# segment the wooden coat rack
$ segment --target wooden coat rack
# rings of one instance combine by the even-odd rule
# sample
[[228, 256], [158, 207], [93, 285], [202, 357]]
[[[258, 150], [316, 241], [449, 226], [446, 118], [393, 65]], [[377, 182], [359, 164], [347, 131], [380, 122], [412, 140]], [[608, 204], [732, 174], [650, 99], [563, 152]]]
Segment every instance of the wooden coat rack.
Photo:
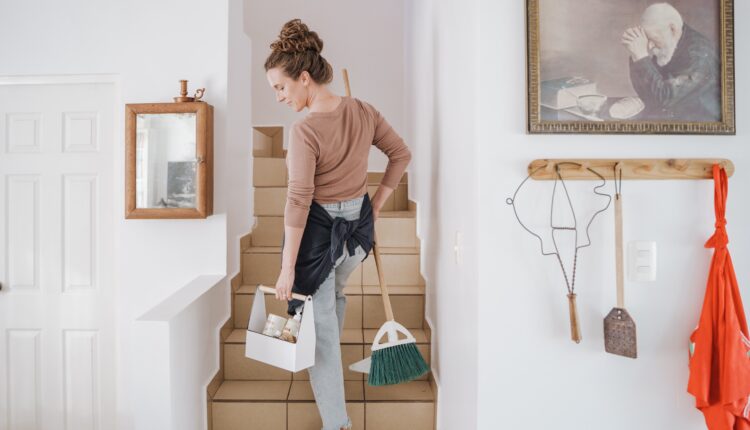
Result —
[[725, 159], [536, 159], [529, 164], [528, 171], [532, 178], [538, 180], [552, 180], [556, 179], [555, 166], [559, 163], [561, 172], [566, 180], [595, 180], [600, 179], [587, 168], [592, 169], [607, 179], [612, 179], [615, 165], [619, 162], [622, 173], [622, 179], [633, 180], [661, 180], [712, 179], [712, 165], [717, 163], [724, 167], [729, 178], [734, 174], [734, 166], [731, 160]]

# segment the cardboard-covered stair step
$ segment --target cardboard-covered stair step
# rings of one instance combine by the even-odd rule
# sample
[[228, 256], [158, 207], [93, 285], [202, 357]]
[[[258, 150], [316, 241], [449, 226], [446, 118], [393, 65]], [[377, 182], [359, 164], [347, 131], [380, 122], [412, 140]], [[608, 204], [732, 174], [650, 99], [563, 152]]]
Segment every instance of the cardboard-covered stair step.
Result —
[[[372, 344], [374, 337], [378, 329], [349, 329], [345, 328], [341, 336], [341, 345], [357, 345]], [[245, 328], [234, 328], [225, 341], [226, 344], [245, 344]], [[430, 344], [429, 331], [421, 329], [412, 329], [410, 331], [416, 340], [417, 344]]]
[[286, 187], [288, 179], [288, 172], [285, 158], [263, 158], [257, 157], [253, 159], [253, 186], [257, 188], [264, 187]]
[[[424, 320], [424, 307], [425, 301], [423, 295], [401, 295], [389, 297], [395, 318], [400, 324], [409, 329], [423, 328]], [[386, 322], [386, 318], [382, 296], [366, 296], [362, 296], [363, 301], [362, 310], [362, 327], [366, 329], [375, 329], [379, 328]]]
[[[252, 246], [244, 250], [243, 249], [243, 254], [276, 254], [280, 259], [281, 247], [279, 246]], [[400, 247], [381, 247], [380, 250], [381, 254], [399, 254], [410, 255], [419, 254], [420, 249], [414, 246]]]
[[[245, 344], [228, 344], [224, 344], [224, 370], [226, 378], [238, 380], [300, 380], [304, 381], [309, 380], [309, 375], [306, 369], [298, 372], [292, 372], [269, 365], [246, 357]], [[365, 358], [365, 344], [341, 344], [341, 352], [343, 375], [345, 380], [359, 381], [363, 380], [363, 374], [351, 371], [347, 367]]]
[[272, 246], [281, 247], [282, 239], [284, 232], [284, 220], [283, 216], [258, 216], [257, 218], [251, 234], [251, 246]]
[[[390, 253], [381, 252], [381, 259], [387, 285], [423, 285], [424, 281], [420, 272], [420, 254]], [[368, 258], [362, 264], [362, 285], [379, 285], [378, 277], [376, 268], [374, 258]]]
[[[380, 218], [376, 222], [376, 230], [382, 246], [386, 248], [393, 247], [419, 247], [419, 241], [416, 235], [416, 222], [415, 213], [411, 211], [396, 211], [392, 212], [381, 212]], [[250, 245], [254, 247], [280, 247], [284, 230], [283, 216], [259, 216], [252, 231]]]
[[434, 395], [430, 383], [426, 381], [412, 381], [412, 382], [390, 386], [374, 387], [365, 384], [365, 429], [370, 430], [433, 430], [435, 426], [435, 410]]
[[[381, 212], [381, 216], [376, 222], [375, 227], [383, 248], [393, 248], [397, 247], [408, 248], [419, 246], [419, 241], [416, 235], [416, 219], [411, 212], [403, 211], [395, 212]], [[283, 216], [260, 216], [252, 232], [252, 247], [280, 247], [282, 238], [284, 233]]]
[[[280, 186], [254, 187], [254, 214], [257, 216], [269, 216], [273, 215], [280, 216], [284, 215], [284, 208], [286, 201], [287, 189], [284, 185]], [[386, 201], [381, 210], [384, 211], [409, 211], [408, 193], [406, 184], [399, 184], [392, 194]], [[368, 186], [367, 190], [372, 198], [378, 186]]]
[[[344, 326], [345, 329], [356, 329], [360, 328], [373, 329], [379, 328], [385, 321], [385, 316], [381, 295], [371, 295], [347, 294], [347, 303]], [[395, 294], [391, 296], [391, 302], [396, 316], [401, 324], [410, 329], [424, 329], [424, 295], [423, 291], [419, 294]], [[234, 299], [234, 311], [233, 317], [234, 328], [246, 329], [254, 294], [242, 294], [236, 293]], [[279, 315], [286, 315], [286, 303], [266, 295], [265, 302], [267, 312]], [[388, 289], [398, 289], [397, 285]], [[346, 287], [353, 289], [357, 287]]]
[[[248, 359], [245, 355], [245, 349], [246, 329], [234, 329], [225, 341], [224, 348], [224, 370], [226, 379], [241, 380], [309, 380], [308, 372], [304, 371], [294, 373], [265, 364], [256, 360]], [[370, 349], [376, 330], [360, 329], [345, 329], [341, 338], [342, 363], [345, 380], [362, 380], [364, 374], [350, 371], [348, 366], [359, 361], [371, 354]], [[418, 346], [426, 361], [430, 362], [430, 348], [427, 331], [420, 329], [410, 329], [417, 340]], [[426, 381], [426, 375], [422, 379]]]
[[[287, 429], [302, 430], [320, 430], [323, 425], [316, 404], [311, 401], [290, 401], [287, 406], [288, 416], [288, 420]], [[365, 402], [346, 402], [347, 413], [351, 421], [354, 429], [365, 429]]]
[[[254, 295], [246, 294], [236, 294], [234, 298], [234, 308], [233, 319], [234, 327], [243, 329], [247, 327], [248, 317], [254, 299]], [[344, 326], [346, 328], [362, 328], [362, 295], [349, 295], [347, 299], [346, 312]], [[265, 300], [267, 312], [283, 316], [286, 315], [287, 307], [285, 302], [277, 300], [273, 297], [266, 295]]]
[[[318, 430], [322, 426], [309, 382], [305, 381], [237, 381], [227, 380], [222, 383], [211, 402], [214, 430], [232, 430], [247, 429], [250, 422], [256, 428], [267, 430]], [[435, 397], [429, 382], [419, 381], [387, 387], [370, 387], [363, 381], [345, 381], [345, 391], [347, 409], [355, 428], [373, 430], [434, 430], [434, 407]]]
[[286, 202], [287, 192], [287, 187], [268, 187], [264, 188], [254, 188], [254, 213], [256, 216], [283, 215]]
[[[389, 285], [388, 288], [389, 295], [425, 295], [425, 285]], [[345, 288], [344, 292], [349, 296], [354, 295], [380, 295], [380, 287], [375, 285], [368, 285], [364, 286], [356, 285], [350, 285]], [[234, 294], [238, 295], [247, 294], [253, 295], [257, 285], [240, 285]]]
[[[381, 183], [384, 176], [384, 172], [367, 172], [367, 185], [378, 185]], [[408, 184], [408, 172], [405, 172], [400, 179], [399, 184]]]
[[[257, 156], [253, 158], [253, 187], [286, 187], [288, 182], [288, 172], [285, 158], [269, 156], [265, 157]], [[384, 174], [378, 172], [369, 172], [368, 177], [367, 187], [378, 187]], [[397, 188], [400, 194], [407, 186], [407, 182], [404, 177]], [[398, 198], [404, 198], [399, 195]]]
[[[279, 402], [307, 400], [314, 401], [311, 391], [306, 391], [310, 388], [309, 381], [240, 381], [227, 379], [222, 382], [212, 400], [216, 402]], [[434, 395], [430, 383], [425, 381], [415, 381], [395, 385], [376, 387], [369, 386], [365, 381], [345, 381], [345, 392], [347, 401], [382, 402], [434, 402]]]
[[277, 158], [282, 160], [287, 156], [283, 146], [284, 138], [284, 129], [280, 126], [257, 126], [253, 128], [252, 138], [253, 152], [253, 158]]
[[[242, 267], [243, 279], [242, 284], [251, 285], [263, 284], [268, 285], [275, 285], [280, 272], [281, 260], [280, 248], [274, 247], [252, 247], [242, 254]], [[385, 276], [389, 285], [423, 285], [424, 281], [420, 273], [420, 256], [417, 248], [389, 248], [382, 254], [382, 261], [385, 267]], [[362, 264], [357, 267], [347, 280], [347, 285], [378, 285], [378, 280], [373, 258], [366, 258]], [[263, 252], [266, 248], [270, 252]]]
[[[341, 344], [364, 344], [364, 331], [361, 329], [345, 329], [341, 337]], [[227, 344], [245, 344], [245, 328], [234, 328], [224, 342]]]

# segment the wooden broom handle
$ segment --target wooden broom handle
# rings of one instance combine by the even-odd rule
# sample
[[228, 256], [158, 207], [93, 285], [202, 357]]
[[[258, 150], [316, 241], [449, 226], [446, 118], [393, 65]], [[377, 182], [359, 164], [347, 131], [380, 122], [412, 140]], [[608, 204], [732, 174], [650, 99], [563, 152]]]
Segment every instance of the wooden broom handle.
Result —
[[618, 182], [618, 177], [621, 177], [622, 164], [619, 161], [615, 166], [613, 179], [615, 182], [615, 235], [616, 277], [617, 299], [617, 308], [624, 308], [624, 294], [623, 241], [622, 203], [621, 189], [617, 186]]
[[375, 242], [373, 244], [373, 248], [378, 275], [380, 288], [385, 310], [386, 318], [389, 321], [393, 321], [395, 320], [390, 300], [384, 275], [380, 256], [379, 247], [377, 243], [377, 238], [375, 238]]
[[615, 227], [616, 267], [617, 305], [618, 308], [624, 308], [624, 279], [623, 256], [623, 238], [622, 215], [622, 202], [620, 194], [615, 194]]
[[[395, 320], [383, 272], [379, 249], [377, 242], [377, 239], [374, 235], [373, 251], [375, 258], [382, 298], [383, 300], [386, 317], [387, 321], [393, 321]], [[345, 86], [346, 96], [351, 97], [351, 91], [348, 73], [347, 69], [343, 69], [342, 72]]]
[[345, 67], [342, 71], [345, 87], [345, 92], [347, 97], [351, 97], [351, 91], [349, 79], [348, 75], [348, 71]]

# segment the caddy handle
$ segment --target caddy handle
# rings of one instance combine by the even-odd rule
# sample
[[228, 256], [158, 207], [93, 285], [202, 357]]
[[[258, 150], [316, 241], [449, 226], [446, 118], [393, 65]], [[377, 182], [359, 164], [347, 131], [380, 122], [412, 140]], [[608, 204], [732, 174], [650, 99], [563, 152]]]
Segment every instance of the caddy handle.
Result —
[[[276, 291], [275, 287], [270, 287], [262, 285], [258, 285], [259, 289], [264, 292], [267, 293], [275, 295]], [[292, 298], [299, 300], [306, 301], [308, 297], [308, 296], [303, 295], [295, 293], [292, 293]]]

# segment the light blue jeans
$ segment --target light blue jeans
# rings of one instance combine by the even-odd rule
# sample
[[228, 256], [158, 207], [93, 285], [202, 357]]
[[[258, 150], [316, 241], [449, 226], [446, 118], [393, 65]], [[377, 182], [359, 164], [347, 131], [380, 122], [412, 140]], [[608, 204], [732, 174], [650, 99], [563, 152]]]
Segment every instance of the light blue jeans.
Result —
[[[361, 246], [357, 246], [354, 255], [350, 256], [345, 245], [343, 254], [337, 261], [327, 277], [313, 296], [315, 315], [316, 342], [315, 365], [309, 369], [310, 381], [323, 424], [323, 430], [338, 430], [342, 428], [352, 428], [346, 409], [340, 342], [340, 334], [343, 329], [346, 300], [343, 290], [351, 273], [355, 270], [365, 256], [365, 252]], [[321, 205], [333, 218], [342, 217], [348, 220], [358, 220], [364, 196], [346, 201]]]

